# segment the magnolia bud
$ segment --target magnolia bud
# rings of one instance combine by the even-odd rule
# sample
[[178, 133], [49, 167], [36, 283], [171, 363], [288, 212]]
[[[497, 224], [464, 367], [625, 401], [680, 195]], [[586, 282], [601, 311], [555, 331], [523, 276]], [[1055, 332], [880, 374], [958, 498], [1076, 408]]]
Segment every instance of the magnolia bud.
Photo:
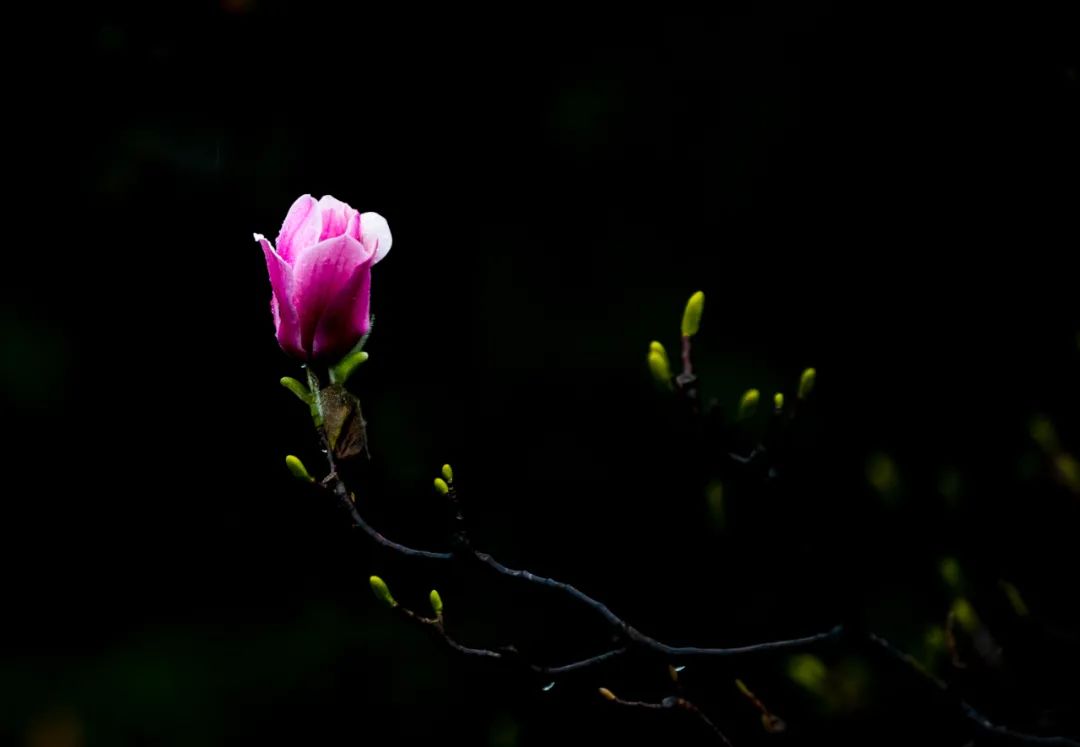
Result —
[[314, 478], [308, 473], [305, 466], [299, 458], [293, 455], [287, 455], [285, 461], [286, 466], [293, 476], [298, 479], [307, 482], [314, 482]]
[[1031, 436], [1044, 451], [1051, 452], [1056, 452], [1059, 448], [1059, 443], [1056, 430], [1052, 422], [1047, 418], [1043, 416], [1036, 416], [1030, 421], [1029, 428]]
[[963, 574], [958, 560], [954, 557], [943, 557], [939, 563], [939, 572], [943, 580], [947, 586], [955, 590], [961, 588], [963, 581]]
[[980, 620], [974, 608], [966, 598], [962, 597], [958, 597], [953, 603], [950, 612], [965, 631], [969, 634], [976, 632], [981, 626]]
[[433, 612], [437, 617], [441, 617], [443, 612], [443, 603], [439, 594], [438, 591], [433, 589], [429, 595], [429, 599]]
[[1015, 613], [1021, 617], [1025, 617], [1029, 615], [1029, 609], [1027, 605], [1016, 586], [1005, 580], [1000, 580], [999, 585], [1005, 594]]
[[371, 576], [369, 580], [370, 585], [375, 597], [386, 604], [391, 607], [396, 607], [398, 603], [392, 596], [385, 582], [379, 576]]
[[453, 471], [450, 464], [443, 464], [441, 472], [443, 477], [447, 483], [451, 483], [453, 480]]
[[816, 370], [813, 368], [807, 368], [801, 373], [798, 391], [798, 398], [802, 400], [806, 399], [812, 391], [816, 382]]
[[447, 483], [442, 477], [434, 479], [433, 483], [436, 490], [439, 494], [444, 496], [449, 493], [449, 487]]
[[753, 416], [756, 411], [760, 398], [760, 392], [756, 389], [748, 389], [742, 396], [739, 404], [737, 416], [739, 420], [747, 419]]
[[[651, 374], [656, 382], [660, 385], [666, 388], [671, 388], [671, 372], [669, 362], [665, 352], [659, 344], [655, 342], [651, 344], [647, 359]], [[655, 347], [661, 347], [657, 351]]]
[[311, 395], [307, 388], [299, 381], [294, 378], [286, 376], [280, 379], [280, 384], [285, 388], [291, 392], [304, 403], [310, 405], [312, 401]]
[[828, 670], [820, 658], [809, 653], [792, 656], [788, 663], [788, 675], [797, 683], [812, 692], [819, 693], [823, 691], [828, 677]]
[[331, 383], [344, 385], [349, 378], [361, 364], [369, 359], [369, 354], [364, 351], [357, 351], [347, 355], [339, 362], [329, 369]]
[[692, 337], [699, 331], [704, 305], [704, 292], [698, 291], [691, 296], [687, 303], [682, 320], [681, 330], [683, 337]]

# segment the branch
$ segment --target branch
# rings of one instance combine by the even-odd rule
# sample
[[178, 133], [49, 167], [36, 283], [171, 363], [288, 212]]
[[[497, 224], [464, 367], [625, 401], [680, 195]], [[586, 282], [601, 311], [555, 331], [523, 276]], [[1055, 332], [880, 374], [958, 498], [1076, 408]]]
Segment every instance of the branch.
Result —
[[395, 601], [392, 606], [398, 612], [411, 621], [434, 630], [449, 648], [462, 655], [504, 661], [520, 661], [523, 667], [536, 674], [549, 675], [565, 674], [586, 669], [616, 658], [627, 652], [625, 648], [619, 648], [600, 654], [566, 664], [555, 666], [539, 665], [525, 662], [516, 648], [511, 646], [498, 650], [472, 647], [462, 644], [447, 632], [441, 612], [437, 617], [431, 618], [423, 616]]
[[625, 647], [621, 647], [578, 661], [564, 665], [547, 667], [532, 665], [529, 667], [536, 673], [548, 675], [559, 675], [581, 670], [612, 660], [621, 656], [629, 650]]
[[378, 544], [405, 556], [436, 560], [452, 560], [455, 556], [450, 552], [436, 552], [412, 548], [389, 539], [368, 524], [359, 511], [352, 496], [336, 473], [336, 466], [333, 457], [328, 450], [327, 457], [331, 470], [330, 475], [323, 481], [322, 486], [331, 491], [349, 513], [355, 526], [361, 529]]
[[[726, 648], [714, 648], [669, 645], [642, 633], [617, 615], [603, 603], [567, 583], [506, 566], [489, 554], [469, 549], [471, 556], [501, 575], [523, 580], [561, 592], [577, 600], [597, 613], [627, 640], [663, 656], [677, 659], [701, 657], [724, 657], [773, 652], [799, 648], [839, 637], [843, 627], [837, 626], [829, 631], [804, 637]], [[335, 460], [331, 449], [326, 449], [326, 456], [331, 472], [321, 485], [331, 491], [348, 511], [355, 525], [362, 529], [378, 544], [406, 556], [435, 560], [449, 561], [459, 557], [457, 552], [435, 552], [408, 547], [385, 537], [364, 520], [352, 497], [337, 473]]]
[[678, 391], [688, 402], [691, 410], [695, 415], [699, 413], [699, 394], [697, 384], [697, 377], [693, 374], [691, 337], [684, 334], [681, 339], [681, 348], [682, 372], [675, 379]]
[[736, 687], [743, 696], [747, 698], [760, 714], [763, 727], [768, 733], [772, 734], [783, 733], [786, 729], [786, 724], [782, 719], [771, 712], [762, 700], [755, 695], [746, 685], [741, 679], [736, 679], [735, 682]]
[[630, 641], [666, 657], [676, 659], [700, 657], [720, 657], [772, 652], [804, 647], [838, 637], [842, 632], [842, 626], [837, 626], [829, 631], [804, 637], [761, 643], [738, 647], [720, 648], [710, 648], [687, 646], [673, 646], [657, 640], [639, 631], [617, 615], [604, 604], [567, 583], [534, 574], [526, 570], [513, 569], [504, 565], [487, 553], [473, 552], [476, 558], [499, 574], [528, 581], [563, 593], [579, 601], [595, 611]]
[[599, 691], [602, 697], [611, 702], [621, 706], [649, 710], [656, 710], [679, 709], [691, 714], [712, 731], [715, 736], [727, 747], [732, 747], [732, 743], [726, 736], [696, 705], [682, 697], [670, 696], [659, 702], [631, 701], [620, 698], [606, 688], [600, 688]]
[[[506, 566], [488, 554], [470, 549], [471, 556], [501, 575], [526, 581], [566, 594], [598, 613], [629, 642], [672, 659], [723, 657], [792, 650], [838, 638], [844, 634], [843, 626], [837, 626], [829, 631], [804, 637], [725, 648], [711, 648], [687, 646], [671, 646], [640, 632], [599, 601], [567, 583]], [[876, 647], [918, 674], [941, 694], [953, 700], [963, 716], [983, 732], [1024, 744], [1052, 747], [1080, 747], [1080, 742], [1066, 737], [1033, 735], [995, 724], [965, 700], [953, 694], [948, 685], [928, 671], [916, 660], [876, 634], [870, 633], [866, 637]], [[322, 485], [331, 490], [347, 506], [355, 524], [363, 529], [381, 545], [408, 556], [440, 560], [451, 560], [458, 556], [454, 553], [431, 552], [407, 547], [386, 538], [365, 522], [335, 472]], [[582, 670], [622, 656], [630, 650], [627, 645], [582, 660], [559, 666], [525, 665], [533, 672], [552, 676]], [[469, 648], [455, 641], [440, 627], [440, 635], [451, 648], [465, 655], [499, 659], [516, 652], [512, 648], [502, 651]], [[660, 708], [672, 706], [625, 701], [625, 705]], [[328, 459], [333, 465], [333, 459], [328, 453]]]
[[[354, 524], [381, 546], [405, 556], [444, 561], [456, 560], [463, 552], [499, 574], [549, 588], [573, 598], [596, 612], [628, 642], [671, 659], [703, 657], [724, 657], [792, 650], [838, 638], [845, 632], [841, 625], [828, 631], [803, 637], [727, 648], [716, 648], [669, 645], [642, 633], [620, 617], [604, 604], [568, 583], [506, 566], [489, 554], [472, 549], [464, 533], [464, 524], [455, 492], [453, 502], [460, 536], [457, 551], [439, 552], [416, 549], [388, 539], [365, 521], [339, 474], [333, 452], [326, 441], [325, 430], [320, 428], [320, 434], [330, 473], [320, 485], [332, 493], [347, 510]], [[995, 724], [965, 700], [953, 693], [947, 683], [932, 674], [916, 660], [876, 634], [870, 633], [866, 637], [876, 648], [915, 672], [934, 687], [940, 695], [952, 700], [966, 719], [982, 732], [1025, 744], [1049, 747], [1080, 747], [1080, 742], [1066, 737], [1032, 735]], [[402, 613], [416, 621], [434, 628], [449, 647], [462, 655], [499, 660], [519, 655], [512, 647], [500, 651], [468, 647], [455, 640], [445, 630], [441, 618], [425, 618], [397, 605]], [[620, 705], [652, 709], [678, 708], [693, 714], [711, 729], [725, 744], [730, 745], [725, 735], [692, 703], [680, 697], [669, 697], [658, 703], [621, 700], [602, 688], [608, 699]], [[558, 675], [586, 669], [619, 657], [631, 650], [627, 645], [616, 648], [581, 660], [558, 666], [544, 666], [528, 663], [523, 665], [535, 674]], [[689, 364], [690, 341], [684, 338], [684, 363]]]
[[945, 681], [935, 676], [913, 657], [899, 649], [883, 637], [873, 633], [868, 633], [867, 638], [877, 649], [908, 668], [936, 690], [938, 694], [954, 702], [965, 718], [972, 722], [980, 731], [1025, 744], [1052, 747], [1080, 747], [1080, 742], [1066, 737], [1033, 735], [995, 724], [968, 702], [954, 693]]

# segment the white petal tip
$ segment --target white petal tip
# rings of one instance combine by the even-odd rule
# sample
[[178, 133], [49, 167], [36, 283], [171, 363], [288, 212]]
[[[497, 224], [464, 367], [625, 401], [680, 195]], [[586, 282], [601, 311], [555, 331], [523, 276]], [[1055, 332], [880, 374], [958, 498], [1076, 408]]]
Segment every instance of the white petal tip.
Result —
[[374, 262], [376, 263], [383, 259], [390, 249], [392, 244], [392, 236], [386, 219], [378, 213], [368, 212], [360, 215], [362, 240], [367, 245], [375, 244], [375, 255]]

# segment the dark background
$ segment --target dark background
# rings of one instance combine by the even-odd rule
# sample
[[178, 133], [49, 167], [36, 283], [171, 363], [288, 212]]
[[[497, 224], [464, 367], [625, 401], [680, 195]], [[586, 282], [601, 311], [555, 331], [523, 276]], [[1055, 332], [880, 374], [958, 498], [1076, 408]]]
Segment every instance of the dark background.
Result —
[[[645, 631], [673, 642], [731, 645], [821, 631], [839, 622], [880, 630], [933, 667], [994, 719], [1026, 730], [1080, 734], [1076, 581], [1080, 503], [1028, 432], [1034, 416], [1054, 423], [1064, 452], [1080, 452], [1080, 307], [1074, 263], [1080, 240], [1080, 27], [1076, 11], [858, 12], [837, 4], [745, 5], [714, 17], [627, 11], [585, 18], [581, 10], [475, 11], [231, 0], [215, 3], [40, 10], [8, 23], [5, 247], [0, 325], [4, 450], [0, 664], [0, 742], [37, 747], [353, 742], [530, 745], [583, 742], [709, 743], [693, 720], [608, 706], [594, 692], [604, 684], [626, 698], [658, 699], [671, 692], [662, 667], [619, 666], [555, 686], [455, 656], [375, 603], [365, 579], [379, 572], [400, 600], [420, 609], [432, 585], [442, 590], [451, 627], [468, 643], [519, 646], [554, 664], [603, 649], [606, 635], [593, 616], [540, 591], [376, 552], [327, 499], [289, 479], [281, 459], [294, 452], [323, 473], [304, 410], [276, 381], [299, 371], [274, 342], [266, 274], [252, 231], [273, 235], [298, 194], [331, 195], [389, 218], [395, 249], [374, 271], [372, 356], [352, 385], [364, 402], [374, 458], [354, 480], [370, 519], [396, 539], [445, 548], [443, 508], [429, 486], [443, 461], [454, 465], [477, 542], [508, 563], [565, 579], [599, 596]], [[818, 650], [829, 679], [816, 693], [792, 680], [787, 656], [688, 667], [686, 691], [739, 743], [964, 744], [969, 727], [907, 674], [846, 646]], [[816, 366], [820, 385], [796, 424], [796, 457], [771, 484], [718, 465], [650, 382], [644, 354], [654, 338], [676, 351], [682, 304], [698, 288], [708, 297], [696, 354], [705, 393], [729, 410], [748, 386], [792, 394], [802, 368]], [[1003, 652], [1000, 666], [971, 654], [963, 671], [926, 640], [958, 595], [970, 600]], [[739, 676], [790, 724], [786, 736], [767, 736], [731, 680]], [[1032, 614], [1018, 617], [1000, 590], [1002, 578], [1017, 586]], [[965, 581], [950, 590], [938, 570], [943, 557], [957, 558]], [[705, 497], [714, 479], [725, 486], [722, 517]]]

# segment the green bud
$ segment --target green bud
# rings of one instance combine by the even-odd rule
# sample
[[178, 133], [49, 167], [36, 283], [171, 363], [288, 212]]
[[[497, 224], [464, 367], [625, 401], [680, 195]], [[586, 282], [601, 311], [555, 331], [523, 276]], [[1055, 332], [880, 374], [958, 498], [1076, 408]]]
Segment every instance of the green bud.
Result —
[[699, 331], [704, 305], [704, 292], [698, 291], [691, 296], [687, 303], [682, 320], [681, 330], [683, 337], [692, 337]]
[[899, 486], [899, 473], [896, 463], [889, 455], [882, 452], [878, 452], [869, 456], [866, 467], [866, 474], [868, 482], [881, 494], [887, 496], [893, 495]]
[[309, 405], [313, 402], [310, 392], [301, 382], [294, 378], [286, 376], [280, 379], [280, 384], [285, 388], [291, 392], [304, 403]]
[[670, 359], [663, 345], [657, 341], [651, 341], [649, 349], [650, 354], [655, 353], [659, 354], [662, 358], [666, 367], [670, 369]]
[[429, 595], [429, 599], [433, 612], [437, 617], [441, 617], [443, 612], [443, 603], [439, 594], [438, 591], [433, 589]]
[[362, 363], [369, 359], [369, 355], [367, 352], [361, 350], [349, 354], [338, 363], [329, 369], [330, 379], [331, 383], [335, 384], [344, 385], [348, 379]]
[[287, 455], [285, 461], [286, 467], [295, 478], [307, 482], [314, 482], [314, 478], [309, 474], [305, 466], [299, 458], [293, 455]]
[[449, 493], [449, 487], [446, 481], [442, 478], [434, 478], [434, 486], [436, 490], [439, 494], [444, 496]]
[[370, 585], [375, 597], [386, 604], [391, 607], [396, 607], [398, 604], [391, 594], [385, 582], [379, 576], [371, 576], [369, 580]]
[[613, 692], [609, 689], [601, 686], [598, 690], [599, 694], [605, 699], [609, 701], [614, 701], [617, 699]]
[[441, 472], [443, 477], [447, 483], [451, 483], [453, 480], [453, 471], [451, 465], [447, 464], [443, 464]]
[[804, 400], [811, 394], [816, 382], [816, 370], [813, 368], [807, 368], [801, 373], [798, 390], [798, 399]]
[[931, 653], [937, 653], [945, 650], [948, 645], [947, 633], [943, 627], [939, 625], [934, 625], [927, 628], [924, 634], [923, 641], [925, 646], [929, 649]]
[[955, 557], [949, 556], [941, 559], [939, 563], [939, 572], [946, 585], [952, 589], [957, 590], [962, 586], [963, 580], [963, 574], [958, 560]]
[[790, 658], [788, 664], [788, 675], [794, 681], [811, 692], [820, 693], [824, 690], [828, 675], [828, 671], [823, 661], [816, 656], [809, 654], [800, 654]]
[[1007, 598], [1014, 611], [1018, 616], [1025, 617], [1030, 614], [1028, 607], [1016, 586], [1004, 580], [1000, 580], [999, 585], [1006, 595]]
[[738, 420], [744, 420], [752, 417], [756, 411], [760, 398], [760, 392], [756, 389], [749, 389], [744, 393], [740, 399], [737, 416]]
[[[671, 388], [671, 372], [669, 362], [665, 353], [650, 348], [647, 359], [651, 374], [656, 382], [661, 386], [667, 388]], [[658, 345], [658, 343], [653, 343], [653, 345]]]
[[954, 618], [967, 633], [972, 634], [982, 626], [978, 616], [970, 602], [965, 597], [960, 597], [954, 600], [950, 611]]
[[1056, 430], [1052, 422], [1044, 416], [1035, 416], [1031, 421], [1029, 425], [1029, 429], [1031, 436], [1042, 449], [1047, 452], [1056, 452], [1059, 448], [1059, 443]]
[[784, 395], [778, 392], [774, 396], [773, 400], [774, 406], [774, 410], [779, 413], [783, 410], [784, 400]]
[[1070, 454], [1064, 452], [1060, 452], [1055, 456], [1053, 461], [1057, 476], [1060, 481], [1073, 492], [1080, 494], [1080, 462]]

